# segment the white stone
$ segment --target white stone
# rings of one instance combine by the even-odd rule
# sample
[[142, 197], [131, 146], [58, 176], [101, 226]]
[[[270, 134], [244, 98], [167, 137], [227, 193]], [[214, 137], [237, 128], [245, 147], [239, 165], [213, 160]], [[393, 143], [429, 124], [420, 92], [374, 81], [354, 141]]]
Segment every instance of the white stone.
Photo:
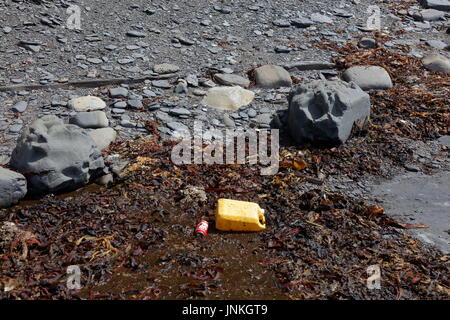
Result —
[[217, 87], [209, 89], [206, 97], [202, 101], [203, 104], [220, 109], [231, 110], [237, 110], [241, 107], [250, 104], [253, 100], [255, 96], [255, 93], [249, 90], [244, 89], [238, 85], [233, 87]]
[[68, 106], [78, 112], [91, 111], [98, 110], [102, 110], [106, 108], [106, 103], [101, 99], [97, 97], [93, 96], [83, 96], [73, 99], [72, 99], [68, 102]]

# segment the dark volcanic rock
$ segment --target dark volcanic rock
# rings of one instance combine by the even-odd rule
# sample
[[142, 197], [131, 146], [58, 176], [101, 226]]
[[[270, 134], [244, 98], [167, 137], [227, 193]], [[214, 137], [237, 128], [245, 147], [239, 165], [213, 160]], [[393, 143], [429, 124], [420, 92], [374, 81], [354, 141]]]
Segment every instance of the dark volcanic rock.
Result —
[[340, 80], [335, 81], [319, 80], [306, 84], [295, 87], [291, 92], [289, 98], [289, 107], [288, 124], [290, 133], [296, 142], [301, 143], [308, 142], [330, 144], [340, 144], [345, 142], [348, 138], [355, 121], [363, 125], [370, 116], [370, 96], [366, 93], [354, 83], [347, 83]]

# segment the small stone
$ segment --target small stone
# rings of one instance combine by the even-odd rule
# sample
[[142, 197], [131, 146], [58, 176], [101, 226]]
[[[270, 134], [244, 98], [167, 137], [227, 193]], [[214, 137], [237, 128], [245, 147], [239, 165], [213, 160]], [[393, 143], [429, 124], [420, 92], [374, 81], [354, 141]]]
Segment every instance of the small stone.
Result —
[[146, 37], [146, 34], [142, 32], [136, 31], [128, 31], [126, 34], [127, 36], [132, 37], [136, 37], [141, 38]]
[[436, 21], [441, 19], [445, 17], [445, 12], [433, 9], [424, 9], [426, 10], [421, 10], [413, 14], [413, 18], [420, 21]]
[[9, 133], [15, 134], [20, 133], [23, 127], [23, 125], [21, 124], [14, 124], [9, 127]]
[[372, 49], [377, 47], [377, 45], [376, 40], [369, 38], [364, 38], [360, 40], [358, 44], [359, 46], [360, 47], [366, 49]]
[[441, 50], [445, 49], [449, 47], [446, 43], [440, 40], [427, 40], [426, 43], [428, 46]]
[[273, 21], [273, 25], [284, 28], [290, 27], [291, 25], [291, 23], [287, 20], [282, 19], [278, 19]]
[[292, 51], [292, 48], [291, 47], [283, 46], [276, 46], [274, 50], [276, 51], [274, 52], [281, 53], [288, 53]]
[[80, 112], [75, 115], [69, 119], [69, 123], [76, 125], [82, 128], [103, 128], [108, 127], [109, 121], [104, 111], [95, 111], [93, 112]]
[[143, 105], [142, 100], [136, 99], [131, 99], [127, 102], [129, 107], [136, 110], [139, 110], [143, 108]]
[[127, 102], [123, 101], [119, 101], [114, 104], [114, 108], [125, 109], [127, 106]]
[[231, 119], [229, 115], [225, 114], [224, 113], [222, 120], [223, 118], [223, 123], [224, 123], [226, 127], [234, 128], [236, 126], [234, 121]]
[[124, 120], [121, 120], [120, 124], [122, 127], [129, 128], [134, 128], [136, 127], [136, 123], [134, 123], [126, 119], [122, 119]]
[[165, 89], [169, 89], [173, 86], [166, 80], [155, 80], [153, 81], [152, 82], [152, 86], [156, 87], [157, 88]]
[[299, 18], [292, 19], [291, 22], [292, 25], [298, 28], [305, 28], [309, 27], [315, 23], [311, 20], [305, 17], [297, 17]]
[[199, 85], [198, 79], [196, 75], [191, 74], [189, 75], [185, 78], [185, 79], [188, 85], [192, 87], [198, 87]]
[[101, 99], [97, 97], [91, 96], [84, 96], [78, 98], [72, 99], [68, 101], [68, 107], [73, 109], [78, 112], [90, 111], [101, 110], [106, 108], [106, 103]]
[[256, 84], [260, 87], [267, 88], [271, 88], [288, 87], [292, 86], [292, 80], [290, 75], [288, 71], [283, 68], [279, 66], [270, 65], [267, 65], [254, 69]]
[[178, 116], [186, 115], [187, 116], [191, 115], [191, 112], [188, 110], [184, 108], [174, 108], [169, 111], [169, 114], [173, 115]]
[[101, 59], [97, 58], [88, 58], [87, 61], [93, 64], [101, 64], [103, 61]]
[[406, 164], [405, 163], [404, 168], [407, 170], [411, 172], [419, 172], [420, 170], [421, 169], [416, 166], [408, 164]]
[[25, 101], [21, 101], [17, 103], [12, 107], [12, 111], [15, 112], [21, 113], [25, 111], [26, 111], [27, 107], [28, 107], [28, 103]]
[[164, 63], [163, 64], [159, 64], [154, 66], [153, 69], [153, 71], [159, 74], [163, 74], [179, 72], [178, 71], [181, 69], [177, 66], [172, 64]]
[[109, 95], [110, 93], [111, 98], [124, 98], [128, 97], [128, 91], [127, 89], [122, 87], [117, 87], [119, 88], [113, 88], [109, 90]]
[[27, 190], [27, 180], [23, 175], [13, 171], [0, 167], [0, 208], [6, 208], [17, 203], [20, 200], [26, 196]]
[[199, 89], [195, 89], [192, 91], [193, 95], [198, 96], [203, 96], [207, 95], [207, 92], [203, 90]]
[[188, 127], [185, 125], [179, 122], [169, 122], [171, 123], [167, 123], [167, 127], [174, 131], [189, 131]]
[[270, 123], [272, 119], [272, 115], [268, 113], [263, 113], [265, 114], [261, 114], [255, 117], [253, 121], [259, 124], [270, 124]]
[[442, 55], [430, 55], [423, 58], [422, 62], [425, 68], [434, 71], [450, 73], [450, 59]]
[[379, 89], [388, 89], [393, 87], [392, 81], [388, 73], [384, 68], [377, 66], [356, 66], [350, 68], [345, 71], [343, 75], [343, 79], [348, 82], [355, 82], [360, 88], [364, 90]]
[[214, 77], [215, 80], [224, 85], [233, 86], [237, 85], [242, 87], [247, 89], [250, 85], [250, 81], [247, 79], [238, 75], [230, 74], [215, 74]]
[[324, 15], [317, 13], [313, 13], [310, 18], [314, 22], [320, 23], [331, 24], [333, 23], [333, 19], [325, 15]]

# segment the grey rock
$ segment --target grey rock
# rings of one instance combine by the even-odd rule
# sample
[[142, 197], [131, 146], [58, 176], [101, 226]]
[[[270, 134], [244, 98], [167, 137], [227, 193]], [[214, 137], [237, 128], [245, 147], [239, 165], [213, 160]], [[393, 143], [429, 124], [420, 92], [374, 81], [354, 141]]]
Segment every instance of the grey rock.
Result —
[[103, 128], [108, 127], [109, 121], [107, 117], [105, 112], [101, 111], [96, 111], [92, 112], [82, 112], [78, 113], [74, 116], [69, 119], [69, 123], [76, 125], [82, 128]]
[[165, 89], [169, 89], [173, 86], [166, 80], [155, 80], [153, 81], [152, 82], [152, 86], [156, 87], [157, 88]]
[[422, 62], [425, 68], [434, 71], [450, 73], [450, 59], [442, 55], [430, 55], [423, 58]]
[[251, 118], [256, 117], [257, 113], [256, 110], [252, 109], [250, 109], [247, 111], [247, 115]]
[[385, 69], [381, 67], [377, 66], [355, 66], [346, 70], [343, 75], [343, 79], [348, 82], [354, 81], [360, 88], [364, 90], [377, 89], [388, 89], [393, 87], [392, 81], [389, 75]]
[[169, 122], [171, 123], [167, 123], [167, 127], [174, 131], [178, 131], [180, 132], [185, 131], [189, 131], [189, 128], [185, 125], [179, 122]]
[[129, 94], [127, 89], [122, 87], [117, 87], [119, 88], [113, 88], [109, 90], [109, 95], [110, 93], [111, 98], [124, 98], [128, 97], [128, 93]]
[[341, 80], [332, 81], [322, 80], [318, 80], [305, 84], [294, 87], [289, 96], [288, 125], [290, 134], [297, 143], [311, 142], [315, 143], [332, 144], [332, 145], [344, 143], [348, 138], [355, 121], [361, 125], [366, 122], [370, 115], [370, 96], [366, 93], [354, 83], [347, 83]]
[[178, 72], [180, 69], [179, 67], [173, 64], [165, 63], [161, 64], [159, 64], [154, 66], [153, 69], [153, 71], [159, 74], [163, 74], [172, 73]]
[[127, 101], [129, 107], [136, 110], [139, 110], [143, 108], [143, 105], [142, 100], [138, 99], [131, 99]]
[[136, 31], [132, 30], [134, 31], [128, 31], [126, 34], [127, 36], [132, 37], [136, 37], [141, 38], [146, 37], [146, 34], [142, 32]]
[[266, 65], [255, 69], [254, 71], [256, 83], [259, 87], [268, 88], [291, 87], [292, 83], [291, 77], [288, 71], [283, 68], [279, 66], [270, 65]]
[[277, 46], [274, 48], [275, 52], [280, 53], [288, 53], [292, 51], [293, 49], [290, 47], [284, 46], [280, 45], [282, 46]]
[[9, 127], [9, 132], [15, 134], [19, 133], [22, 130], [23, 126], [22, 124], [14, 124]]
[[359, 46], [359, 47], [367, 49], [372, 49], [377, 47], [377, 41], [371, 38], [364, 38], [360, 40], [358, 44]]
[[120, 125], [125, 128], [136, 128], [137, 124], [133, 122], [132, 122], [129, 120], [123, 119], [122, 121], [121, 119]]
[[421, 169], [416, 166], [410, 164], [406, 164], [405, 163], [404, 168], [407, 170], [411, 172], [419, 172], [420, 170]]
[[237, 85], [242, 87], [247, 89], [250, 85], [250, 81], [247, 79], [238, 75], [230, 74], [214, 74], [214, 79], [221, 84], [231, 86]]
[[198, 79], [196, 75], [191, 74], [189, 75], [185, 78], [185, 79], [188, 85], [192, 87], [198, 87], [199, 85]]
[[450, 11], [450, 1], [448, 0], [420, 0], [421, 3], [425, 8], [429, 8], [444, 11]]
[[235, 127], [235, 123], [231, 118], [229, 115], [225, 114], [224, 114], [222, 118], [223, 122], [224, 123], [226, 127], [234, 128]]
[[174, 108], [169, 111], [170, 116], [171, 115], [180, 116], [186, 115], [184, 116], [187, 116], [191, 115], [191, 112], [188, 110], [184, 108]]
[[114, 104], [114, 108], [125, 109], [127, 106], [127, 102], [123, 101], [119, 101], [115, 103]]
[[126, 112], [125, 109], [118, 108], [114, 108], [110, 111], [113, 113], [117, 115], [120, 114], [124, 114]]
[[28, 103], [25, 101], [21, 101], [17, 103], [12, 107], [12, 111], [15, 112], [21, 113], [25, 111], [26, 111], [27, 107], [28, 107]]
[[146, 89], [143, 90], [143, 94], [145, 97], [152, 98], [157, 96], [157, 95], [154, 91]]
[[426, 43], [429, 46], [438, 49], [442, 50], [448, 48], [449, 46], [444, 42], [440, 40], [427, 40]]
[[23, 173], [27, 173], [28, 188], [31, 193], [52, 193], [73, 190], [86, 184], [93, 178], [97, 178], [103, 172], [104, 164], [100, 151], [91, 137], [87, 134], [85, 130], [74, 125], [66, 124], [60, 119], [55, 116], [49, 115], [36, 120], [27, 127], [18, 140], [17, 145], [11, 156], [10, 166]]
[[318, 13], [314, 13], [310, 15], [312, 16], [310, 17], [313, 22], [322, 23], [330, 24], [333, 23], [333, 19], [325, 15], [323, 15]]
[[109, 147], [110, 144], [116, 140], [117, 134], [115, 130], [111, 128], [107, 127], [109, 128], [103, 128], [89, 131], [88, 134], [94, 141], [97, 147], [102, 151]]
[[4, 168], [0, 167], [0, 208], [6, 208], [11, 206], [15, 204], [20, 200], [26, 196], [27, 190], [27, 184], [26, 179], [23, 175]]
[[278, 19], [273, 21], [273, 25], [280, 27], [286, 28], [291, 26], [291, 23], [287, 20], [282, 19]]
[[88, 58], [87, 61], [93, 64], [101, 64], [103, 61], [101, 59], [97, 58]]
[[257, 116], [253, 119], [253, 121], [259, 124], [270, 124], [270, 123], [272, 119], [272, 115], [269, 113], [265, 113]]
[[445, 12], [433, 9], [424, 9], [426, 10], [421, 10], [413, 14], [413, 18], [420, 21], [436, 21], [441, 19], [445, 17]]
[[297, 17], [299, 18], [292, 19], [291, 22], [292, 25], [299, 28], [305, 28], [309, 27], [315, 23], [311, 20], [305, 17]]
[[173, 119], [166, 113], [162, 111], [158, 111], [155, 113], [155, 117], [161, 121], [164, 122], [171, 122]]

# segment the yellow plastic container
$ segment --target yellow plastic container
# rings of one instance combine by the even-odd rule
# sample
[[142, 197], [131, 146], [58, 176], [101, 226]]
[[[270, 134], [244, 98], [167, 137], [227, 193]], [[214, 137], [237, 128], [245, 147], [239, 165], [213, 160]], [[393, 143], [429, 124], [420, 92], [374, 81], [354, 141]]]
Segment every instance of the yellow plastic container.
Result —
[[260, 231], [266, 229], [265, 223], [264, 210], [260, 208], [258, 204], [250, 202], [226, 199], [219, 199], [216, 212], [216, 229], [223, 231]]

